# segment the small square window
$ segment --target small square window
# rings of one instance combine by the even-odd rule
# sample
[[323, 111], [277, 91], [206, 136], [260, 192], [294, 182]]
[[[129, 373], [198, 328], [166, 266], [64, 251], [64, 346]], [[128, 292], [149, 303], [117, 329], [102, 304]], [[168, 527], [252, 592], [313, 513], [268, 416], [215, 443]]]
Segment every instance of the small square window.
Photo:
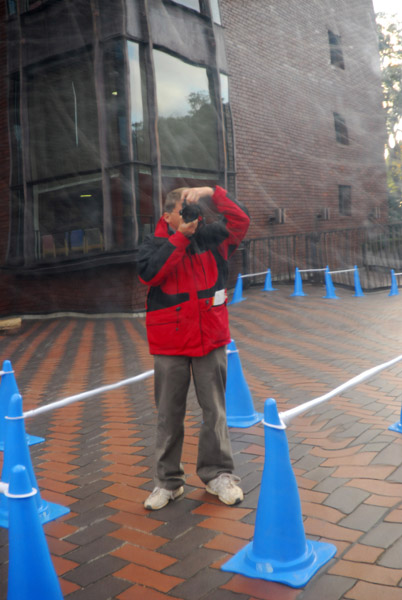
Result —
[[351, 199], [351, 186], [347, 185], [338, 185], [339, 211], [340, 214], [346, 216], [351, 216], [352, 212]]
[[16, 0], [7, 0], [8, 15], [10, 16], [16, 14], [17, 11]]
[[332, 31], [328, 30], [328, 34], [330, 49], [330, 58], [331, 64], [338, 67], [338, 68], [345, 69], [345, 66], [343, 57], [343, 53], [341, 43], [341, 37], [333, 33]]
[[333, 112], [334, 119], [334, 123], [336, 136], [336, 141], [340, 144], [345, 145], [349, 145], [348, 131], [345, 120], [340, 114]]
[[178, 4], [180, 4], [188, 8], [195, 10], [199, 12], [200, 11], [200, 7], [199, 0], [173, 0]]

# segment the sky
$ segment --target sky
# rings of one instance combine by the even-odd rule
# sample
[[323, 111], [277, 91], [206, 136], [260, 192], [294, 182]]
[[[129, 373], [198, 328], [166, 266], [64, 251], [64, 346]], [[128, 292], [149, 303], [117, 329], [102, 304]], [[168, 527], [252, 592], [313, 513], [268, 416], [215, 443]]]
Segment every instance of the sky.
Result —
[[375, 12], [382, 12], [390, 14], [396, 14], [402, 20], [402, 0], [373, 0], [373, 4]]

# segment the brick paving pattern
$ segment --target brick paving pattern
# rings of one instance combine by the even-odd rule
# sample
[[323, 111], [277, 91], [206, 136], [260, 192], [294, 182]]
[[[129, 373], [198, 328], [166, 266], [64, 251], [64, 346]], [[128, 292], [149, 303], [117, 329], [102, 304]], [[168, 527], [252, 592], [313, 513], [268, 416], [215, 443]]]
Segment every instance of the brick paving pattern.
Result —
[[[287, 430], [291, 459], [299, 486], [306, 537], [331, 542], [337, 547], [337, 555], [301, 590], [221, 571], [220, 566], [252, 539], [264, 458], [264, 433], [262, 424], [230, 430], [237, 472], [241, 477], [246, 499], [237, 507], [226, 507], [205, 491], [195, 472], [197, 438], [201, 417], [193, 389], [189, 395], [183, 458], [187, 479], [184, 496], [160, 511], [149, 513], [141, 505], [153, 486], [152, 474], [155, 425], [152, 378], [27, 420], [27, 431], [47, 440], [29, 449], [43, 499], [70, 507], [71, 513], [43, 527], [66, 600], [201, 600], [378, 600], [402, 600], [402, 435], [389, 431], [387, 427], [401, 418], [402, 362], [294, 420]], [[291, 288], [287, 285], [272, 293], [261, 292], [262, 286], [244, 290], [246, 301], [230, 306], [231, 329], [257, 411], [262, 411], [265, 398], [274, 397], [282, 411], [328, 392], [363, 371], [402, 354], [402, 298], [389, 296], [386, 290], [355, 299], [351, 290], [337, 289], [340, 300], [324, 300], [322, 287], [305, 286], [306, 298], [290, 298]], [[109, 318], [57, 318], [25, 321], [17, 334], [0, 337], [1, 358], [11, 360], [26, 410], [144, 372], [153, 367], [146, 343], [144, 318], [113, 317]], [[0, 530], [0, 597], [6, 599], [8, 547], [6, 530]]]

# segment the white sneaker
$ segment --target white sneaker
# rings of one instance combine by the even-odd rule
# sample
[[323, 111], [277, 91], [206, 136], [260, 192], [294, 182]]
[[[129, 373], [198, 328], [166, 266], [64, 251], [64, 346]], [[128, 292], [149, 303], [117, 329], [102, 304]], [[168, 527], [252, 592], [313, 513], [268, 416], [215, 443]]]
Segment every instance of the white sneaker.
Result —
[[208, 482], [206, 487], [206, 491], [214, 495], [217, 495], [220, 501], [228, 505], [233, 505], [242, 501], [244, 497], [242, 489], [236, 484], [240, 482], [240, 478], [230, 473], [221, 473], [219, 476]]
[[184, 490], [183, 485], [175, 490], [169, 490], [164, 488], [156, 487], [144, 502], [144, 507], [149, 510], [158, 510], [162, 508], [167, 505], [169, 501], [174, 500], [183, 494]]

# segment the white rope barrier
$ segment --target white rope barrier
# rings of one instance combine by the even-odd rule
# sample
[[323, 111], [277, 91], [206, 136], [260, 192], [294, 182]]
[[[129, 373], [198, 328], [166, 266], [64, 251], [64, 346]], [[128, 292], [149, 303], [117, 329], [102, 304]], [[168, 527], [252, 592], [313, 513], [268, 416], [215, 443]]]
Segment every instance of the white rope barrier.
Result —
[[326, 271], [326, 268], [315, 268], [313, 269], [307, 269], [299, 270], [299, 273], [312, 272]]
[[333, 271], [329, 271], [327, 272], [331, 274], [338, 273], [342, 273], [351, 272], [355, 270], [356, 269], [352, 268], [351, 269], [339, 270]]
[[[318, 272], [320, 272], [327, 271], [327, 267], [323, 268], [317, 268], [305, 269], [299, 270], [299, 273]], [[260, 275], [264, 275], [268, 273], [270, 269], [268, 269], [267, 271], [249, 274], [240, 275], [241, 279], [245, 278], [258, 276]], [[332, 271], [328, 271], [330, 274], [341, 273], [351, 272], [355, 270], [353, 267], [349, 269]], [[395, 273], [395, 275], [402, 275], [402, 273]]]
[[[64, 399], [24, 412], [22, 416], [12, 417], [5, 416], [6, 419], [13, 420], [23, 419], [33, 417], [48, 411], [63, 407], [74, 402], [83, 400], [93, 396], [117, 389], [126, 385], [146, 379], [154, 375], [154, 370], [150, 370], [139, 375], [111, 384], [97, 388], [92, 390], [68, 397]], [[238, 353], [238, 349], [234, 350], [227, 350], [226, 354]]]
[[268, 273], [269, 270], [266, 271], [257, 273], [255, 273], [242, 275], [239, 277], [243, 278], [252, 277], [260, 275], [264, 275], [264, 274]]
[[23, 413], [23, 418], [28, 418], [36, 416], [39, 414], [55, 409], [60, 408], [77, 401], [83, 400], [87, 398], [113, 390], [135, 382], [143, 380], [153, 376], [155, 370], [150, 370], [136, 376], [111, 384], [104, 386], [63, 399], [37, 408]]
[[395, 277], [396, 276], [402, 275], [402, 272], [398, 272], [400, 273], [394, 273]]
[[279, 414], [280, 421], [283, 425], [287, 426], [293, 418], [307, 411], [324, 402], [348, 389], [357, 385], [383, 370], [402, 360], [402, 355], [401, 355], [387, 362], [367, 370], [344, 383], [328, 393], [324, 395], [293, 408]]

